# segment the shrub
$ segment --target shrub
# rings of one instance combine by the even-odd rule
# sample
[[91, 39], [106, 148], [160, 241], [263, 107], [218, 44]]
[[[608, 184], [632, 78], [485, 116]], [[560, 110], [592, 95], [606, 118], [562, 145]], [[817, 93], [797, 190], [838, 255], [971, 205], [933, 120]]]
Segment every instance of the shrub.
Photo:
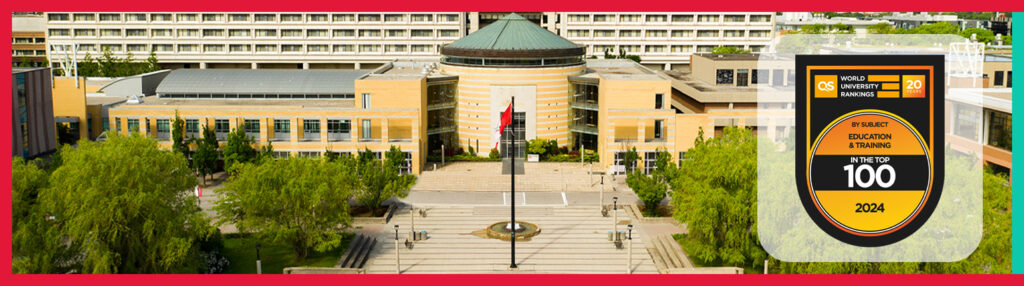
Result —
[[496, 148], [491, 150], [488, 157], [493, 160], [501, 159], [500, 158], [500, 154], [497, 148]]

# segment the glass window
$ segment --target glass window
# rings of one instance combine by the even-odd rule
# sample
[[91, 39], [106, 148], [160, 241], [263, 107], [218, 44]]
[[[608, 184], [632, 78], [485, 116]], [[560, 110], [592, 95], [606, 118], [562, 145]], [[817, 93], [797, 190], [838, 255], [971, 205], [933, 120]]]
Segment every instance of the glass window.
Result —
[[273, 22], [277, 19], [275, 14], [256, 14], [255, 13], [254, 18], [256, 22]]
[[978, 137], [981, 125], [980, 122], [982, 120], [980, 108], [959, 104], [955, 105], [956, 108], [954, 128], [954, 134], [967, 139], [974, 140], [975, 142], [980, 141]]
[[320, 120], [318, 119], [303, 119], [303, 129], [304, 133], [315, 133], [319, 134], [320, 132]]
[[157, 119], [156, 122], [157, 128], [157, 132], [160, 133], [169, 133], [170, 131], [170, 124], [169, 119]]
[[361, 22], [377, 22], [381, 21], [381, 16], [378, 14], [360, 14], [357, 19]]
[[660, 93], [656, 94], [655, 95], [655, 109], [662, 109], [664, 104], [664, 94]]
[[109, 14], [105, 13], [103, 14], [99, 14], [99, 18], [101, 22], [119, 22], [121, 18], [121, 14]]
[[281, 14], [280, 17], [282, 22], [301, 22], [302, 20], [302, 15], [300, 14]]
[[139, 127], [139, 119], [128, 119], [127, 122], [127, 127], [130, 133], [131, 132], [137, 132], [140, 130]]
[[[333, 30], [333, 36], [336, 37], [354, 37], [355, 35], [355, 30], [351, 29], [337, 29]], [[404, 36], [404, 32], [403, 30], [403, 34]]]
[[988, 145], [1012, 151], [1012, 141], [1011, 114], [995, 111], [990, 112]]
[[361, 105], [363, 109], [370, 109], [371, 103], [371, 97], [370, 93], [363, 93], [362, 96], [362, 105]]
[[693, 22], [694, 16], [692, 15], [673, 15], [672, 18], [672, 22]]
[[185, 132], [193, 137], [195, 137], [199, 132], [199, 126], [198, 119], [185, 119]]
[[328, 14], [308, 14], [307, 17], [307, 21], [312, 22], [327, 22], [328, 18]]
[[244, 122], [245, 132], [249, 135], [256, 134], [254, 135], [258, 137], [260, 132], [260, 121], [257, 119], [245, 119]]
[[215, 124], [214, 128], [216, 133], [226, 133], [230, 132], [230, 125], [228, 120], [226, 119], [215, 119]]
[[290, 121], [286, 119], [275, 119], [274, 122], [274, 132], [277, 133], [281, 133], [290, 132]]
[[151, 14], [150, 17], [152, 21], [157, 22], [168, 22], [172, 21], [172, 15], [170, 14], [164, 13], [161, 13], [157, 14]]
[[249, 21], [249, 14], [231, 14], [229, 17], [230, 21], [235, 22], [244, 22]]
[[367, 119], [364, 119], [361, 126], [362, 130], [362, 138], [367, 139], [372, 137], [372, 131], [371, 120]]
[[996, 86], [1000, 86], [1003, 85], [1004, 79], [1004, 72], [1002, 71], [995, 71], [994, 82], [993, 84]]
[[355, 16], [352, 14], [333, 14], [331, 19], [335, 22], [351, 22], [355, 21]]
[[718, 69], [716, 73], [717, 74], [716, 79], [716, 83], [719, 84], [731, 84], [733, 83], [734, 71], [731, 69]]

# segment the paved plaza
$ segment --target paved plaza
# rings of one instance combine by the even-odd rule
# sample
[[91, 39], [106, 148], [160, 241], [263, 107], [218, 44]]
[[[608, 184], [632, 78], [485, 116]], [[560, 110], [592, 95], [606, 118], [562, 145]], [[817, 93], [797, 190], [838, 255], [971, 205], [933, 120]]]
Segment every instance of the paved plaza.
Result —
[[[429, 163], [424, 167], [424, 171], [419, 177], [412, 191], [483, 191], [488, 192], [509, 190], [510, 175], [501, 174], [501, 162], [456, 162], [441, 166], [434, 170], [434, 163]], [[601, 187], [601, 174], [590, 175], [591, 163], [569, 162], [525, 162], [525, 175], [516, 175], [516, 192], [598, 192]], [[610, 191], [614, 189], [625, 189], [625, 176], [619, 176], [614, 182], [611, 177], [605, 177], [605, 190]]]

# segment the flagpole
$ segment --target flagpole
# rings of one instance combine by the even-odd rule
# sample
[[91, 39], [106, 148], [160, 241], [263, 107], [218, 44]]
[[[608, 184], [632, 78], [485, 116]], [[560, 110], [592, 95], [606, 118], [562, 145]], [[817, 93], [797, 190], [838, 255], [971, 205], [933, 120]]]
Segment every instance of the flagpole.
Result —
[[510, 156], [511, 162], [510, 166], [511, 182], [511, 222], [510, 226], [511, 232], [511, 269], [517, 269], [515, 254], [516, 226], [515, 215], [515, 171], [516, 173], [515, 164], [515, 160], [517, 155], [515, 142], [517, 138], [515, 138], [514, 121], [514, 96], [512, 99], [509, 112], [510, 119], [510, 124], [513, 128], [511, 131], [512, 135]]

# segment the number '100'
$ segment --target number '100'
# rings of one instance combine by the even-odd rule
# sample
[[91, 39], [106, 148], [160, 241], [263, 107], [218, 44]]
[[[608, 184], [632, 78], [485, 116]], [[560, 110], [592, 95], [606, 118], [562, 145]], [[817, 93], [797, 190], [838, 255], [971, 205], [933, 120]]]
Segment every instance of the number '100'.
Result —
[[[895, 171], [891, 165], [887, 164], [880, 164], [877, 169], [867, 164], [861, 164], [855, 168], [853, 164], [849, 164], [842, 167], [848, 176], [848, 187], [853, 188], [855, 183], [859, 188], [868, 188], [876, 184], [882, 188], [889, 188], [894, 184], [896, 177]], [[888, 179], [883, 181], [882, 176], [883, 172], [888, 172], [889, 174]], [[862, 176], [863, 172], [867, 174], [866, 178]]]

